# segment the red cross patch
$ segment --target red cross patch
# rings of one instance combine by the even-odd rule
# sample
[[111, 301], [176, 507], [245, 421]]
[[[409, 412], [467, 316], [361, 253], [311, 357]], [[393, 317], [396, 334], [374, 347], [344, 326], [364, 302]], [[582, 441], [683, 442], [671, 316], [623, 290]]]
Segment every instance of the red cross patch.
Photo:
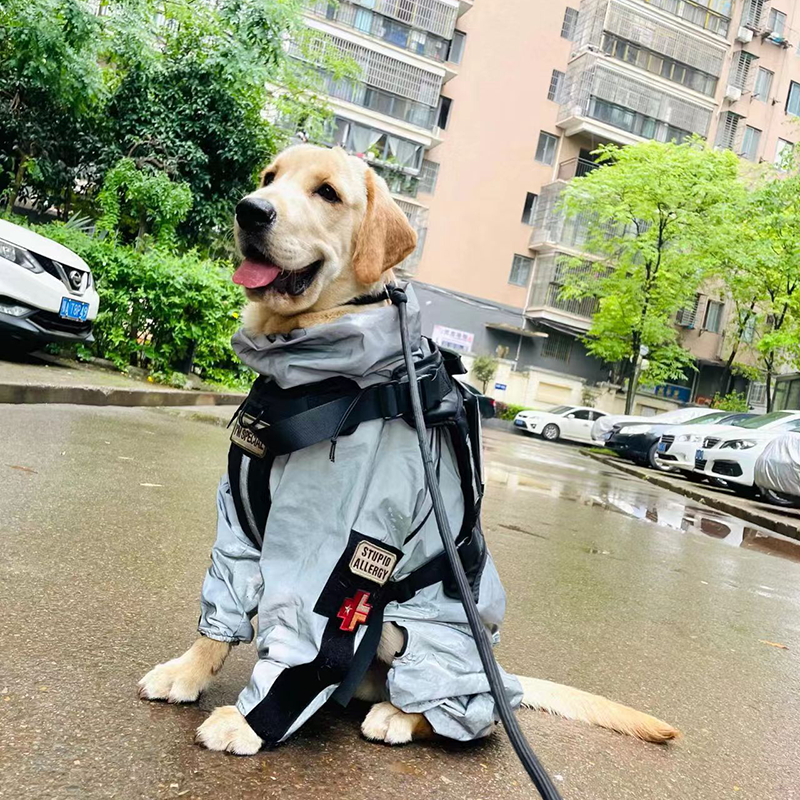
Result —
[[336, 616], [343, 621], [339, 628], [344, 631], [351, 632], [355, 631], [357, 626], [366, 622], [373, 607], [367, 603], [370, 596], [369, 592], [358, 590], [354, 598], [346, 598]]

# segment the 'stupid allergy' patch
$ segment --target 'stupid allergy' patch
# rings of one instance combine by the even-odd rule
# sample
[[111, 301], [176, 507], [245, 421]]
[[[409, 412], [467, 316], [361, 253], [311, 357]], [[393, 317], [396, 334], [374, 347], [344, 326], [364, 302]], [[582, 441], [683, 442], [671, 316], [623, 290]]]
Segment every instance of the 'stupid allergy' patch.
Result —
[[362, 540], [357, 545], [349, 566], [350, 572], [383, 586], [390, 577], [399, 558], [396, 554], [381, 548], [367, 541]]

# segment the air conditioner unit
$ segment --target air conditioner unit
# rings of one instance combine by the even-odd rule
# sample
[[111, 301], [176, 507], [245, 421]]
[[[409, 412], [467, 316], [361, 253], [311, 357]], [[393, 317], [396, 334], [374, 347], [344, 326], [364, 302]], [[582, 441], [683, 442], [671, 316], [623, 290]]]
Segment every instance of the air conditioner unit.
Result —
[[741, 43], [746, 44], [751, 42], [753, 38], [753, 30], [745, 26], [741, 26], [738, 30], [736, 38], [736, 41]]
[[731, 102], [735, 102], [741, 99], [742, 94], [742, 90], [738, 87], [733, 85], [729, 85], [726, 87], [724, 99]]

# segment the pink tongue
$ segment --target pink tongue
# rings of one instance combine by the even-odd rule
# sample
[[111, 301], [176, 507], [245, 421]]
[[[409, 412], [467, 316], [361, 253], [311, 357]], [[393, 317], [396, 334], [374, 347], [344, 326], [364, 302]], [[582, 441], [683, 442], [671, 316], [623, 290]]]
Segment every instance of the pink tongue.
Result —
[[250, 289], [266, 287], [274, 281], [281, 271], [279, 267], [271, 264], [245, 259], [234, 273], [232, 279], [234, 283], [238, 284]]

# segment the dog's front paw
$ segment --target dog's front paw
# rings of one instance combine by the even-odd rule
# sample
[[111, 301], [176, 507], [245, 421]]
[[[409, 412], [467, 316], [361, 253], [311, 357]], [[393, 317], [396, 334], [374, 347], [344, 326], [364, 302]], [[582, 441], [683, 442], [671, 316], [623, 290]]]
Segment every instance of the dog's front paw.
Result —
[[238, 755], [252, 755], [258, 752], [263, 744], [262, 740], [251, 728], [244, 717], [235, 706], [223, 706], [215, 709], [205, 721], [198, 727], [194, 741], [211, 750], [225, 751]]
[[138, 691], [140, 698], [152, 700], [165, 700], [171, 703], [195, 702], [221, 667], [230, 649], [230, 644], [200, 637], [188, 651], [181, 656], [165, 663], [157, 665], [138, 682]]
[[431, 726], [422, 714], [414, 713], [405, 713], [394, 706], [389, 702], [382, 702], [372, 706], [361, 726], [362, 733], [367, 739], [393, 745], [405, 744], [415, 739], [431, 738], [434, 734]]

